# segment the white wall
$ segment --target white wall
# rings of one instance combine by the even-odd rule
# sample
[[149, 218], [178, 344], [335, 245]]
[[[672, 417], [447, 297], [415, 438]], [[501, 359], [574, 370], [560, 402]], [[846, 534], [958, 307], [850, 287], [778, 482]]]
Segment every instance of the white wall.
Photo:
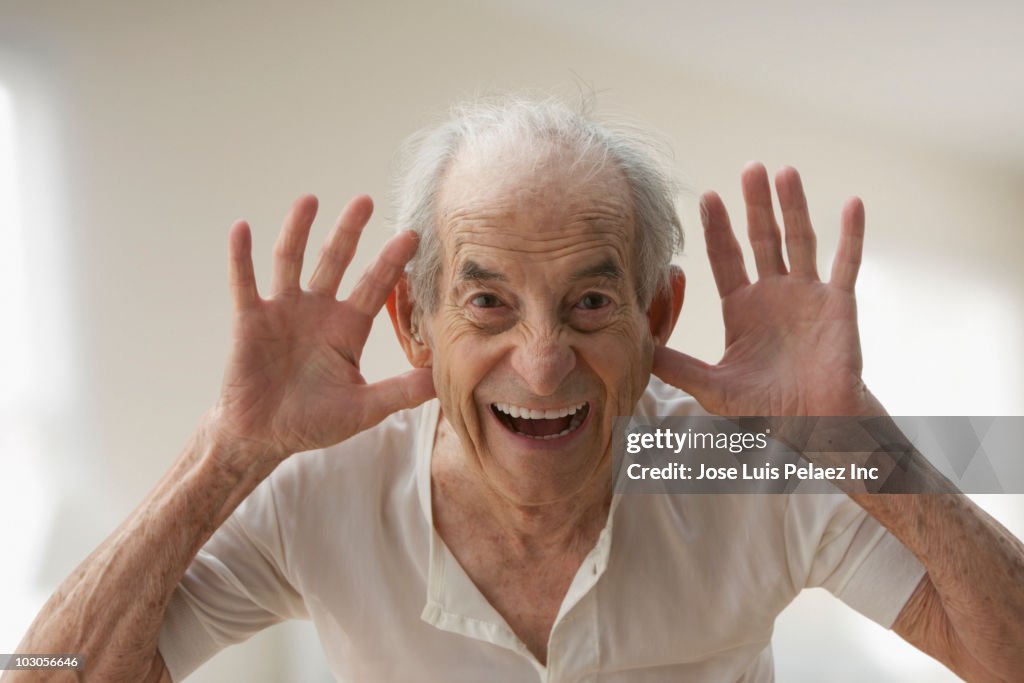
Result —
[[[902, 412], [942, 414], [1022, 414], [1024, 371], [1012, 352], [1021, 345], [1024, 277], [1016, 262], [1024, 247], [1019, 217], [1024, 209], [1024, 175], [905, 143], [884, 131], [816, 118], [785, 102], [750, 96], [625, 51], [467, 4], [302, 2], [290, 6], [244, 2], [145, 4], [126, 2], [52, 4], [15, 0], [0, 6], [0, 42], [6, 64], [25, 63], [54, 108], [60, 182], [54, 182], [49, 199], [60, 206], [67, 266], [62, 269], [73, 329], [66, 341], [78, 387], [78, 445], [49, 455], [53, 468], [72, 458], [88, 471], [89, 490], [63, 506], [41, 573], [40, 590], [47, 591], [132, 508], [173, 458], [217, 390], [227, 346], [229, 305], [225, 280], [225, 235], [231, 220], [243, 216], [253, 223], [258, 276], [266, 283], [270, 247], [286, 206], [301, 191], [317, 193], [325, 216], [310, 239], [315, 245], [349, 196], [366, 191], [378, 199], [378, 212], [355, 267], [365, 263], [388, 236], [386, 191], [393, 154], [399, 142], [454, 99], [480, 92], [525, 87], [574, 91], [578, 78], [597, 89], [603, 110], [625, 112], [662, 132], [676, 150], [678, 171], [695, 193], [681, 201], [690, 242], [681, 262], [689, 274], [688, 299], [674, 345], [709, 360], [718, 359], [722, 335], [713, 283], [704, 260], [695, 200], [701, 189], [716, 188], [739, 211], [738, 171], [749, 158], [801, 168], [819, 231], [822, 263], [830, 262], [843, 198], [859, 193], [868, 211], [867, 257], [885, 277], [901, 282], [900, 298], [882, 291], [863, 303], [867, 377], [880, 367], [881, 397]], [[295, 676], [282, 634], [270, 633], [219, 662], [195, 680], [281, 680]], [[976, 336], [960, 334], [953, 346], [945, 333], [961, 311], [923, 304], [932, 292], [969, 291], [955, 302], [962, 308], [980, 296], [994, 301]], [[383, 378], [404, 364], [384, 323], [374, 330], [364, 361], [367, 377]], [[779, 674], [793, 669], [798, 644], [816, 631], [817, 603], [779, 644]], [[1005, 361], [991, 361], [992, 347], [1010, 349]], [[891, 379], [902, 367], [913, 376], [902, 382]], [[952, 375], [961, 393], [946, 392]]]

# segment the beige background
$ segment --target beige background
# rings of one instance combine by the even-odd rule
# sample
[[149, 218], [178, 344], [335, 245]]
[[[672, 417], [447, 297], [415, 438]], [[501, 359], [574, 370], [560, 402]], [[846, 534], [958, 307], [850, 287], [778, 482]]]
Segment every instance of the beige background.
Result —
[[[793, 36], [814, 37], [816, 24], [742, 13], [743, 3], [732, 2], [717, 16], [688, 3], [641, 3], [639, 13], [570, 2], [575, 12], [546, 12], [537, 4], [328, 3], [43, 3], [9, 0], [0, 6], [0, 80], [14, 112], [24, 259], [23, 286], [7, 293], [28, 302], [23, 324], [8, 316], [4, 337], [28, 339], [23, 356], [9, 353], [4, 371], [21, 378], [22, 396], [5, 404], [4, 425], [20, 425], [25, 437], [0, 453], [0, 466], [13, 473], [0, 488], [18, 545], [4, 544], [8, 580], [0, 588], [0, 604], [14, 605], [0, 625], [0, 651], [11, 651], [43, 597], [137, 502], [168, 465], [217, 391], [228, 340], [229, 306], [225, 281], [225, 236], [231, 220], [244, 216], [253, 224], [258, 273], [265, 284], [270, 247], [287, 204], [301, 191], [318, 194], [324, 214], [310, 242], [317, 243], [349, 196], [366, 191], [379, 201], [355, 268], [364, 264], [389, 234], [388, 181], [398, 143], [459, 97], [509, 89], [596, 90], [601, 111], [623, 113], [661, 132], [675, 151], [678, 173], [692, 192], [679, 198], [689, 245], [679, 261], [689, 275], [688, 298], [673, 345], [711, 361], [721, 353], [722, 328], [696, 214], [696, 196], [706, 188], [718, 189], [739, 220], [738, 171], [748, 159], [797, 166], [803, 174], [818, 229], [821, 261], [830, 262], [842, 200], [852, 193], [864, 197], [868, 216], [867, 265], [860, 285], [867, 380], [893, 413], [908, 414], [1022, 414], [1024, 276], [1021, 271], [1024, 158], [1019, 131], [1006, 123], [1017, 90], [1005, 87], [1017, 66], [991, 47], [1013, 11], [994, 4], [963, 30], [953, 16], [923, 39], [915, 14], [877, 34], [869, 10], [849, 27], [819, 13], [816, 20], [839, 37], [862, 31], [863, 40], [786, 42]], [[826, 596], [811, 594], [780, 618], [776, 652], [780, 680], [819, 680], [824, 667], [841, 662], [828, 680], [956, 680]], [[274, 629], [214, 660], [195, 680], [314, 680], [323, 674], [316, 644], [306, 627]], [[401, 369], [404, 362], [382, 319], [364, 355], [366, 376], [379, 379]], [[926, 56], [953, 42], [980, 65], [975, 73], [953, 73]], [[1000, 496], [985, 502], [1020, 534], [1020, 499]], [[966, 105], [956, 79], [985, 93], [1003, 88], [990, 109]], [[760, 21], [795, 32], [765, 43]], [[870, 64], [850, 45], [870, 45]]]

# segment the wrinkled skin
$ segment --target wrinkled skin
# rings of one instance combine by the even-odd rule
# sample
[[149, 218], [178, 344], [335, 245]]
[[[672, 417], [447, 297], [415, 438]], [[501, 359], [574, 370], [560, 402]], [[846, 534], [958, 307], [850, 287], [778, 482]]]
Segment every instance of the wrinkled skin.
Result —
[[[613, 417], [630, 413], [648, 381], [654, 345], [647, 318], [636, 297], [631, 239], [634, 228], [631, 204], [621, 174], [606, 165], [580, 174], [574, 154], [555, 148], [537, 158], [485, 159], [463, 155], [447, 175], [439, 201], [440, 227], [445, 255], [437, 310], [424, 317], [422, 326], [431, 346], [434, 383], [448, 424], [458, 436], [466, 463], [483, 475], [487, 485], [510, 503], [536, 505], [565, 500], [588, 488], [606, 487]], [[491, 405], [500, 401], [541, 410], [588, 403], [589, 415], [576, 432], [555, 442], [535, 441], [513, 433], [494, 416]]]
[[783, 236], [775, 217], [770, 183], [764, 166], [755, 162], [743, 169], [742, 182], [749, 238], [754, 254], [758, 280], [751, 282], [724, 204], [714, 191], [702, 196], [702, 216], [709, 259], [721, 299], [726, 332], [725, 355], [713, 366], [667, 348], [658, 349], [653, 372], [693, 395], [711, 413], [721, 415], [796, 416], [815, 415], [879, 415], [885, 412], [861, 380], [862, 363], [854, 288], [861, 257], [864, 231], [864, 209], [860, 200], [852, 197], [843, 208], [840, 238], [829, 281], [820, 280], [816, 260], [816, 241], [799, 175], [794, 168], [783, 168], [776, 174], [775, 183], [785, 227], [784, 242], [788, 265], [783, 257]]

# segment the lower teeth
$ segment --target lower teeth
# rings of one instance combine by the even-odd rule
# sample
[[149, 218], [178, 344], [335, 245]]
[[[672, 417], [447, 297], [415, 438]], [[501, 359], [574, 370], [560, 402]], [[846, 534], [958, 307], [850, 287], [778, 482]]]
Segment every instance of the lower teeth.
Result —
[[579, 427], [583, 420], [584, 414], [584, 410], [580, 410], [575, 413], [570, 423], [569, 427], [555, 434], [540, 436], [531, 435], [516, 431], [519, 434], [535, 440], [553, 440], [564, 436], [572, 432]]

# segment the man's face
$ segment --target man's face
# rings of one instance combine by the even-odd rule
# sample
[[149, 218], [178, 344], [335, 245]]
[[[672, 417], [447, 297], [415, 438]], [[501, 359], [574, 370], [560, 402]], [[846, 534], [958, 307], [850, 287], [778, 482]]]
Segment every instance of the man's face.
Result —
[[532, 505], [567, 499], [586, 487], [607, 485], [613, 417], [630, 414], [649, 379], [653, 346], [647, 319], [636, 300], [633, 249], [634, 222], [630, 198], [621, 172], [607, 165], [595, 166], [588, 158], [574, 165], [575, 155], [557, 148], [531, 156], [522, 153], [463, 155], [448, 172], [439, 196], [439, 224], [445, 262], [437, 310], [423, 321], [432, 341], [434, 380], [445, 416], [459, 436], [466, 459], [500, 495], [517, 504]]

